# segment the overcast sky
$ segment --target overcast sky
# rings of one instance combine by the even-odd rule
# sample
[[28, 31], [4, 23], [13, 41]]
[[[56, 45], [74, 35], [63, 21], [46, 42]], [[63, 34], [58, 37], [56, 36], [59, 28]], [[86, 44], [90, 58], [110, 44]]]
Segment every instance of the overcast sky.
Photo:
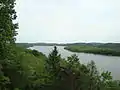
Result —
[[16, 9], [18, 17], [19, 27], [17, 39], [17, 42], [55, 42], [59, 43], [74, 42], [120, 42], [120, 0], [17, 0], [17, 4]]

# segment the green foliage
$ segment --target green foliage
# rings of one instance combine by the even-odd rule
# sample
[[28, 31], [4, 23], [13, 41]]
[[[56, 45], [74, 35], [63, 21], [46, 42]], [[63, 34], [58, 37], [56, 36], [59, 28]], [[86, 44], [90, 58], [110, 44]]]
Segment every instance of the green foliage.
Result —
[[67, 58], [68, 63], [67, 67], [72, 70], [72, 69], [75, 70], [79, 70], [79, 66], [80, 66], [78, 55], [77, 57], [76, 54], [71, 55], [73, 56]]
[[15, 1], [16, 0], [1, 0], [0, 3], [1, 4], [4, 6], [0, 9], [0, 41], [3, 41], [0, 43], [4, 44], [9, 43], [13, 43], [15, 39], [14, 36], [16, 36], [16, 31], [14, 30], [18, 28], [16, 23], [15, 25], [13, 22], [13, 20], [15, 20], [17, 16], [16, 17], [16, 13], [14, 9]]
[[47, 64], [47, 68], [50, 72], [57, 73], [55, 72], [59, 69], [60, 65], [60, 62], [61, 58], [59, 54], [58, 55], [57, 47], [55, 46], [53, 51], [49, 54], [48, 59], [49, 60], [46, 60]]
[[[59, 56], [56, 46], [54, 49], [50, 54], [48, 58], [47, 58], [42, 54], [38, 52], [37, 51], [37, 55], [31, 52], [34, 50], [25, 49], [20, 47], [13, 47], [13, 49], [15, 52], [13, 53], [12, 62], [10, 62], [4, 70], [7, 75], [10, 78], [4, 77], [3, 76], [0, 80], [0, 84], [3, 86], [0, 88], [4, 88], [9, 90], [10, 87], [7, 87], [10, 85], [12, 89], [28, 90], [119, 90], [120, 86], [118, 82], [113, 81], [112, 78], [111, 73], [107, 71], [100, 74], [97, 69], [95, 63], [92, 61], [86, 65], [80, 63], [80, 62], [79, 58], [75, 55], [70, 56], [67, 60], [61, 58], [60, 55]], [[49, 69], [47, 68], [46, 67], [46, 66], [50, 66]], [[59, 65], [55, 67], [54, 68], [55, 65]], [[49, 62], [52, 61], [53, 63]], [[11, 84], [10, 82], [11, 80]]]
[[[16, 31], [14, 30], [18, 28], [18, 24], [13, 23], [13, 20], [15, 20], [17, 16], [15, 10], [14, 11], [15, 0], [0, 0], [0, 90], [119, 90], [120, 88], [120, 81], [113, 81], [112, 78], [111, 73], [107, 71], [100, 74], [99, 73], [94, 62], [92, 61], [87, 65], [81, 64], [79, 58], [75, 55], [73, 55], [66, 60], [61, 58], [60, 54], [58, 54], [57, 47], [55, 46], [53, 51], [49, 54], [48, 58], [43, 54], [35, 50], [31, 50], [20, 47], [16, 47], [15, 42]], [[112, 55], [120, 55], [119, 52], [109, 49], [105, 49], [98, 47], [93, 47], [83, 46], [81, 47], [77, 46], [73, 46], [71, 47], [66, 47], [66, 49], [73, 51], [99, 54]], [[19, 45], [24, 47], [28, 47], [32, 45], [24, 44], [19, 44]]]
[[2, 75], [0, 75], [0, 90], [3, 90], [7, 89], [7, 85], [11, 84], [10, 83], [10, 82], [9, 78]]
[[[13, 49], [15, 52], [14, 51], [13, 56], [10, 61], [7, 65], [3, 70], [6, 75], [10, 78], [11, 83], [7, 84], [9, 86], [13, 88], [11, 89], [16, 88], [18, 88], [22, 90], [24, 90], [27, 86], [28, 90], [32, 88], [34, 88], [30, 90], [32, 90], [36, 87], [39, 87], [44, 84], [49, 82], [51, 81], [47, 78], [49, 78], [48, 73], [45, 68], [45, 62], [46, 58], [45, 55], [42, 54], [38, 52], [39, 56], [36, 56], [31, 53], [33, 51], [31, 50], [26, 49], [19, 47], [13, 47]], [[31, 52], [28, 52], [29, 51]]]
[[14, 9], [15, 1], [16, 0], [0, 0], [0, 64], [2, 67], [1, 72], [3, 73], [1, 77], [1, 80], [3, 80], [1, 84], [2, 90], [6, 90], [7, 88], [11, 88], [10, 84], [12, 83], [10, 83], [11, 79], [10, 81], [8, 74], [7, 76], [6, 70], [12, 62], [13, 64], [14, 62], [12, 60], [14, 56], [13, 55], [14, 52], [11, 47], [12, 45], [13, 43], [14, 45], [15, 39], [14, 35], [15, 37], [17, 33], [16, 33], [15, 29], [19, 28], [18, 27], [18, 24], [14, 23], [13, 24], [13, 20], [15, 20], [17, 16], [16, 17], [16, 13]]
[[104, 48], [108, 48], [118, 51], [120, 51], [120, 43], [108, 43], [100, 45], [97, 47]]
[[110, 48], [105, 48], [98, 46], [100, 47], [96, 46], [80, 46], [78, 45], [74, 46], [68, 46], [64, 48], [73, 52], [78, 52], [91, 53], [96, 54], [107, 55], [116, 56], [120, 56], [120, 51], [115, 50]]
[[37, 57], [41, 57], [45, 58], [45, 55], [43, 53], [39, 52], [36, 50], [34, 50], [26, 49], [25, 52], [31, 54], [32, 54]]
[[[107, 71], [108, 72], [103, 72], [100, 74], [97, 69], [95, 63], [92, 61], [86, 65], [82, 64], [81, 64], [79, 59], [76, 55], [72, 55], [70, 58], [69, 56], [67, 60], [64, 60], [64, 64], [61, 68], [61, 64], [59, 70], [59, 71], [57, 76], [53, 74], [53, 76], [57, 79], [54, 81], [52, 81], [56, 83], [52, 83], [53, 87], [56, 86], [57, 88], [61, 88], [63, 90], [110, 90], [114, 89], [115, 90], [119, 90], [119, 85], [112, 80], [112, 78], [111, 73]], [[52, 58], [54, 57], [55, 58], [53, 55]], [[62, 61], [61, 59], [60, 63]], [[53, 67], [52, 69], [54, 69]]]

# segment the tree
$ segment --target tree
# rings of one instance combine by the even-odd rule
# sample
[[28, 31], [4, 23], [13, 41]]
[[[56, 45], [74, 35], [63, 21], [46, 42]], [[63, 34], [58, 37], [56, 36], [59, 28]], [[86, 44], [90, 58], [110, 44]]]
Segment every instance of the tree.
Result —
[[71, 56], [67, 58], [68, 64], [68, 68], [72, 70], [72, 69], [76, 70], [80, 68], [79, 67], [80, 65], [78, 56], [75, 54], [71, 55]]
[[103, 89], [106, 89], [112, 86], [112, 82], [113, 84], [112, 79], [111, 72], [105, 71], [107, 72], [102, 72], [101, 75], [101, 86], [105, 88]]
[[10, 53], [11, 49], [11, 45], [15, 43], [15, 39], [14, 35], [15, 37], [17, 33], [16, 33], [15, 29], [19, 28], [18, 27], [18, 24], [14, 24], [13, 21], [14, 20], [15, 20], [17, 16], [16, 17], [16, 13], [14, 9], [15, 1], [16, 0], [1, 0], [0, 3], [2, 5], [3, 5], [1, 9], [0, 10], [0, 60], [4, 62], [5, 59], [8, 59], [9, 56], [11, 52]]
[[0, 64], [2, 67], [1, 72], [3, 72], [3, 77], [2, 75], [3, 79], [2, 80], [6, 79], [7, 78], [8, 78], [4, 71], [7, 66], [7, 64], [11, 62], [10, 59], [10, 57], [11, 59], [13, 55], [11, 46], [15, 43], [15, 39], [14, 35], [15, 37], [17, 33], [16, 33], [15, 29], [19, 28], [18, 27], [18, 24], [14, 23], [13, 24], [13, 20], [15, 20], [17, 16], [16, 17], [16, 13], [14, 9], [15, 4], [15, 0], [0, 0]]
[[47, 62], [47, 68], [48, 68], [50, 72], [54, 73], [58, 73], [57, 72], [60, 66], [60, 62], [61, 58], [59, 53], [58, 55], [57, 47], [55, 46], [54, 45], [54, 50], [49, 54]]
[[100, 77], [99, 79], [99, 73], [97, 69], [94, 61], [90, 61], [92, 62], [88, 63], [87, 67], [89, 71], [89, 90], [99, 90], [100, 86], [99, 88], [99, 81]]
[[2, 5], [1, 9], [0, 10], [0, 63], [3, 64], [5, 63], [5, 59], [8, 59], [9, 56], [11, 52], [10, 53], [11, 49], [11, 45], [15, 43], [15, 38], [16, 34], [17, 34], [15, 30], [18, 28], [18, 24], [14, 24], [13, 21], [14, 20], [15, 20], [17, 16], [16, 17], [16, 13], [14, 9], [15, 1], [16, 0], [0, 0], [0, 5]]

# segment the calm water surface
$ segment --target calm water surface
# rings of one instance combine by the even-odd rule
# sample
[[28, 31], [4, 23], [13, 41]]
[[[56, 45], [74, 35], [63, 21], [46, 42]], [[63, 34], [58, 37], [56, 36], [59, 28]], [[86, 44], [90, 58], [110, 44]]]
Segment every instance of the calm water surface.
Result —
[[[113, 78], [117, 80], [119, 79], [120, 81], [120, 57], [112, 56], [97, 55], [94, 54], [80, 53], [71, 52], [64, 49], [64, 46], [57, 46], [58, 50], [62, 57], [63, 58], [68, 58], [66, 57], [73, 55], [71, 54], [76, 54], [79, 58], [81, 63], [82, 63], [86, 64], [92, 60], [96, 63], [97, 68], [101, 71], [107, 70], [111, 72], [112, 72]], [[49, 53], [53, 50], [53, 46], [33, 46], [35, 47], [30, 47], [30, 49], [34, 49], [39, 51], [43, 53], [44, 53], [47, 57]]]

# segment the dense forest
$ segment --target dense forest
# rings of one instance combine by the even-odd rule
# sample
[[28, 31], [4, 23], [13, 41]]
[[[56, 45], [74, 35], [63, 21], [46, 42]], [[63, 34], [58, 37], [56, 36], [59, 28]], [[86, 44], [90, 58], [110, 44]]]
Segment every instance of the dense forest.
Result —
[[120, 81], [114, 81], [112, 78], [111, 73], [107, 71], [105, 72], [99, 73], [94, 62], [92, 61], [90, 62], [86, 65], [80, 63], [80, 61], [76, 55], [73, 55], [65, 60], [66, 59], [61, 58], [61, 56], [57, 50], [57, 47], [54, 47], [53, 51], [50, 53], [48, 57], [47, 57], [43, 54], [35, 50], [30, 50], [17, 45], [15, 42], [16, 38], [15, 37], [17, 34], [16, 29], [18, 28], [18, 24], [17, 23], [13, 23], [16, 18], [17, 18], [16, 13], [14, 8], [15, 4], [15, 0], [0, 0], [0, 90], [120, 90]]
[[112, 43], [114, 44], [110, 43], [112, 44], [108, 44], [94, 45], [70, 45], [65, 47], [65, 49], [73, 52], [81, 52], [86, 53], [99, 54], [103, 55], [116, 56], [120, 56], [120, 44], [116, 44]]

